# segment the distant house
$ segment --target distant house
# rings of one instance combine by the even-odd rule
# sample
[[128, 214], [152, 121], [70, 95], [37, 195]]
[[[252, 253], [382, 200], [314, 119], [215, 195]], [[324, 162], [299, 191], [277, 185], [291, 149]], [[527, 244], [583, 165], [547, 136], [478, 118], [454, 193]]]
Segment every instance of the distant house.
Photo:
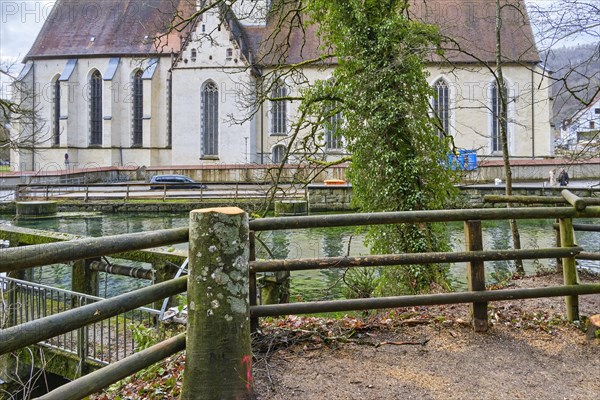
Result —
[[[299, 101], [284, 98], [298, 96], [303, 85], [330, 78], [337, 61], [329, 57], [318, 63], [305, 63], [324, 54], [316, 27], [303, 17], [288, 22], [291, 31], [278, 33], [277, 16], [270, 15], [275, 0], [238, 0], [232, 9], [215, 9], [198, 16], [182, 32], [168, 29], [185, 17], [192, 16], [201, 2], [194, 0], [109, 0], [93, 3], [77, 0], [58, 0], [26, 58], [19, 82], [33, 90], [33, 101], [45, 120], [45, 132], [36, 133], [37, 152], [14, 152], [15, 163], [22, 168], [37, 169], [54, 162], [59, 168], [66, 152], [73, 166], [136, 165], [204, 165], [246, 163], [268, 164], [280, 162], [291, 141], [291, 130], [297, 114]], [[436, 93], [431, 109], [439, 116], [440, 128], [453, 137], [458, 148], [476, 150], [479, 156], [501, 158], [499, 91], [493, 73], [496, 56], [494, 0], [461, 2], [438, 0], [413, 0], [412, 17], [438, 25], [450, 44], [445, 59], [433, 53], [428, 60], [429, 83]], [[547, 82], [542, 69], [523, 0], [513, 0], [514, 7], [508, 8], [502, 31], [505, 89], [508, 100], [508, 142], [510, 154], [515, 157], [547, 157], [553, 154], [549, 117], [551, 108]], [[344, 153], [344, 142], [330, 132], [323, 132], [324, 151], [333, 156]], [[274, 84], [266, 81], [265, 76], [293, 64], [303, 76], [289, 75]], [[247, 104], [266, 91], [271, 99], [252, 111]]]
[[576, 112], [573, 116], [568, 119], [563, 123], [561, 131], [561, 145], [567, 149], [574, 150], [588, 145], [600, 143], [600, 92], [591, 102], [589, 105]]

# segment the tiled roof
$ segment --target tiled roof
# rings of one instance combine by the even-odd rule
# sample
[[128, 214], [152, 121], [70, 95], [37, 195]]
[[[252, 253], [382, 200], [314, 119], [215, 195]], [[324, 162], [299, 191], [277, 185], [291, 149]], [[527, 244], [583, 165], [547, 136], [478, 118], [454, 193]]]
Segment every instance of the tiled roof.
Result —
[[[173, 22], [176, 9], [181, 17], [193, 15], [195, 0], [104, 0], [97, 2], [82, 0], [58, 0], [54, 8], [27, 57], [32, 58], [70, 57], [91, 55], [141, 55], [145, 54], [179, 52], [181, 45], [180, 33], [175, 31], [163, 36]], [[459, 63], [483, 62], [494, 63], [496, 46], [495, 29], [495, 0], [412, 0], [409, 16], [439, 26], [442, 33], [447, 39], [444, 44], [446, 51], [444, 58], [432, 53], [428, 61]], [[274, 9], [265, 27], [245, 27], [229, 15], [228, 22], [236, 40], [242, 44], [245, 55], [261, 67], [282, 63], [293, 64], [312, 59], [317, 59], [328, 52], [322, 49], [323, 43], [318, 34], [318, 28], [310, 23], [306, 15], [283, 9]], [[503, 9], [502, 47], [504, 61], [528, 63], [540, 61], [525, 8], [523, 0], [507, 0], [510, 6]], [[151, 39], [161, 35], [160, 43]], [[277, 16], [287, 15], [282, 23]], [[336, 59], [329, 59], [324, 62], [335, 63]], [[274, 8], [280, 2], [273, 0]]]
[[39, 58], [63, 58], [80, 56], [109, 55], [141, 55], [176, 52], [180, 49], [180, 32], [174, 31], [169, 33], [169, 27], [181, 20], [181, 17], [189, 17], [194, 11], [193, 2], [186, 0], [104, 0], [95, 2], [83, 0], [58, 0], [54, 6], [25, 60]]
[[[413, 0], [408, 15], [414, 19], [437, 25], [445, 39], [443, 45], [445, 52], [443, 57], [433, 53], [428, 57], [431, 62], [469, 63], [478, 62], [495, 63], [496, 38], [495, 33], [495, 0], [470, 0], [466, 1], [446, 0]], [[326, 53], [321, 47], [323, 43], [317, 33], [317, 27], [310, 24], [307, 16], [286, 10], [279, 11], [288, 17], [282, 24], [277, 17], [272, 15], [266, 27], [252, 29], [255, 46], [260, 43], [254, 50], [257, 55], [257, 61], [264, 65], [274, 65], [281, 62], [293, 64], [306, 60], [318, 58]], [[511, 6], [503, 8], [502, 31], [501, 38], [503, 59], [507, 62], [532, 63], [540, 61], [523, 0], [508, 0]], [[326, 62], [335, 62], [334, 58]]]
[[[496, 39], [496, 2], [492, 0], [470, 0], [466, 1], [444, 0], [414, 0], [410, 13], [417, 19], [438, 26], [442, 35], [446, 38], [443, 48], [445, 49], [444, 57], [433, 55], [431, 61], [445, 61], [461, 63], [468, 62], [478, 62], [495, 63]], [[540, 61], [533, 34], [523, 0], [506, 0], [502, 9], [502, 19], [501, 42], [503, 60], [507, 62], [528, 63]]]

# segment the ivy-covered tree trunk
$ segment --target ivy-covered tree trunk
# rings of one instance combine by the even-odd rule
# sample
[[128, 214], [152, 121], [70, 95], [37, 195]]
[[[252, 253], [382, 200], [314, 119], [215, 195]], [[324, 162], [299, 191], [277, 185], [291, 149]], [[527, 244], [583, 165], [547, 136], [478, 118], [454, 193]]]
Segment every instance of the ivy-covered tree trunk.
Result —
[[[381, 1], [375, 0], [308, 0], [313, 17], [319, 24], [327, 45], [333, 47], [339, 64], [333, 74], [332, 82], [315, 86], [305, 94], [304, 107], [314, 114], [323, 109], [341, 112], [344, 122], [337, 133], [344, 137], [352, 157], [349, 174], [353, 187], [353, 203], [363, 212], [435, 209], [443, 208], [454, 194], [455, 173], [444, 163], [450, 150], [446, 138], [438, 136], [429, 112], [429, 101], [433, 94], [428, 84], [424, 58], [439, 41], [437, 28], [407, 18], [407, 2], [400, 0]], [[369, 227], [368, 239], [372, 252], [387, 253], [442, 251], [448, 248], [443, 227], [431, 224], [409, 225], [411, 224]], [[447, 285], [447, 270], [444, 266], [413, 265], [381, 269], [379, 292], [385, 294], [428, 290], [432, 282]]]

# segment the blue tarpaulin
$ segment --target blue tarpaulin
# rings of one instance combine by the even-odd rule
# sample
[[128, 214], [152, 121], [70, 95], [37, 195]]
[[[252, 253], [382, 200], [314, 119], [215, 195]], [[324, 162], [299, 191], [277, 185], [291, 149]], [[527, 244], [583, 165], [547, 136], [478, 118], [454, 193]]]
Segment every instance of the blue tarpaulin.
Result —
[[448, 162], [450, 166], [453, 170], [459, 169], [461, 170], [472, 171], [477, 169], [477, 157], [476, 150], [459, 150], [458, 154], [448, 154]]

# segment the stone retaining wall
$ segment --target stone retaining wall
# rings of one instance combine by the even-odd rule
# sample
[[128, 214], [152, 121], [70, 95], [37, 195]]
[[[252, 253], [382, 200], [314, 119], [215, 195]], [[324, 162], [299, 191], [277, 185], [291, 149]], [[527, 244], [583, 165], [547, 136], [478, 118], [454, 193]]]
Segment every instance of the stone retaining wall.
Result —
[[[596, 197], [600, 196], [600, 188], [585, 188], [563, 187], [541, 187], [532, 186], [528, 187], [523, 187], [513, 188], [513, 195], [520, 196], [532, 196], [561, 197], [561, 190], [567, 189], [579, 197]], [[505, 195], [505, 190], [503, 186], [493, 187], [495, 186], [477, 187], [464, 186], [460, 188], [462, 197], [465, 203], [474, 208], [491, 207], [505, 207], [506, 203], [484, 203], [482, 198], [486, 195]]]
[[[565, 168], [569, 174], [571, 180], [596, 180], [600, 179], [600, 158], [584, 160], [553, 159], [543, 160], [511, 160], [512, 178], [514, 182], [541, 181], [549, 179], [549, 171], [553, 169], [557, 171], [556, 177], [560, 168]], [[463, 181], [473, 183], [493, 182], [497, 178], [505, 181], [504, 167], [501, 160], [485, 160], [480, 162], [476, 170], [465, 173]]]
[[334, 185], [312, 184], [308, 186], [308, 192], [309, 212], [336, 211], [347, 211], [351, 210], [351, 205], [352, 189], [351, 185]]

